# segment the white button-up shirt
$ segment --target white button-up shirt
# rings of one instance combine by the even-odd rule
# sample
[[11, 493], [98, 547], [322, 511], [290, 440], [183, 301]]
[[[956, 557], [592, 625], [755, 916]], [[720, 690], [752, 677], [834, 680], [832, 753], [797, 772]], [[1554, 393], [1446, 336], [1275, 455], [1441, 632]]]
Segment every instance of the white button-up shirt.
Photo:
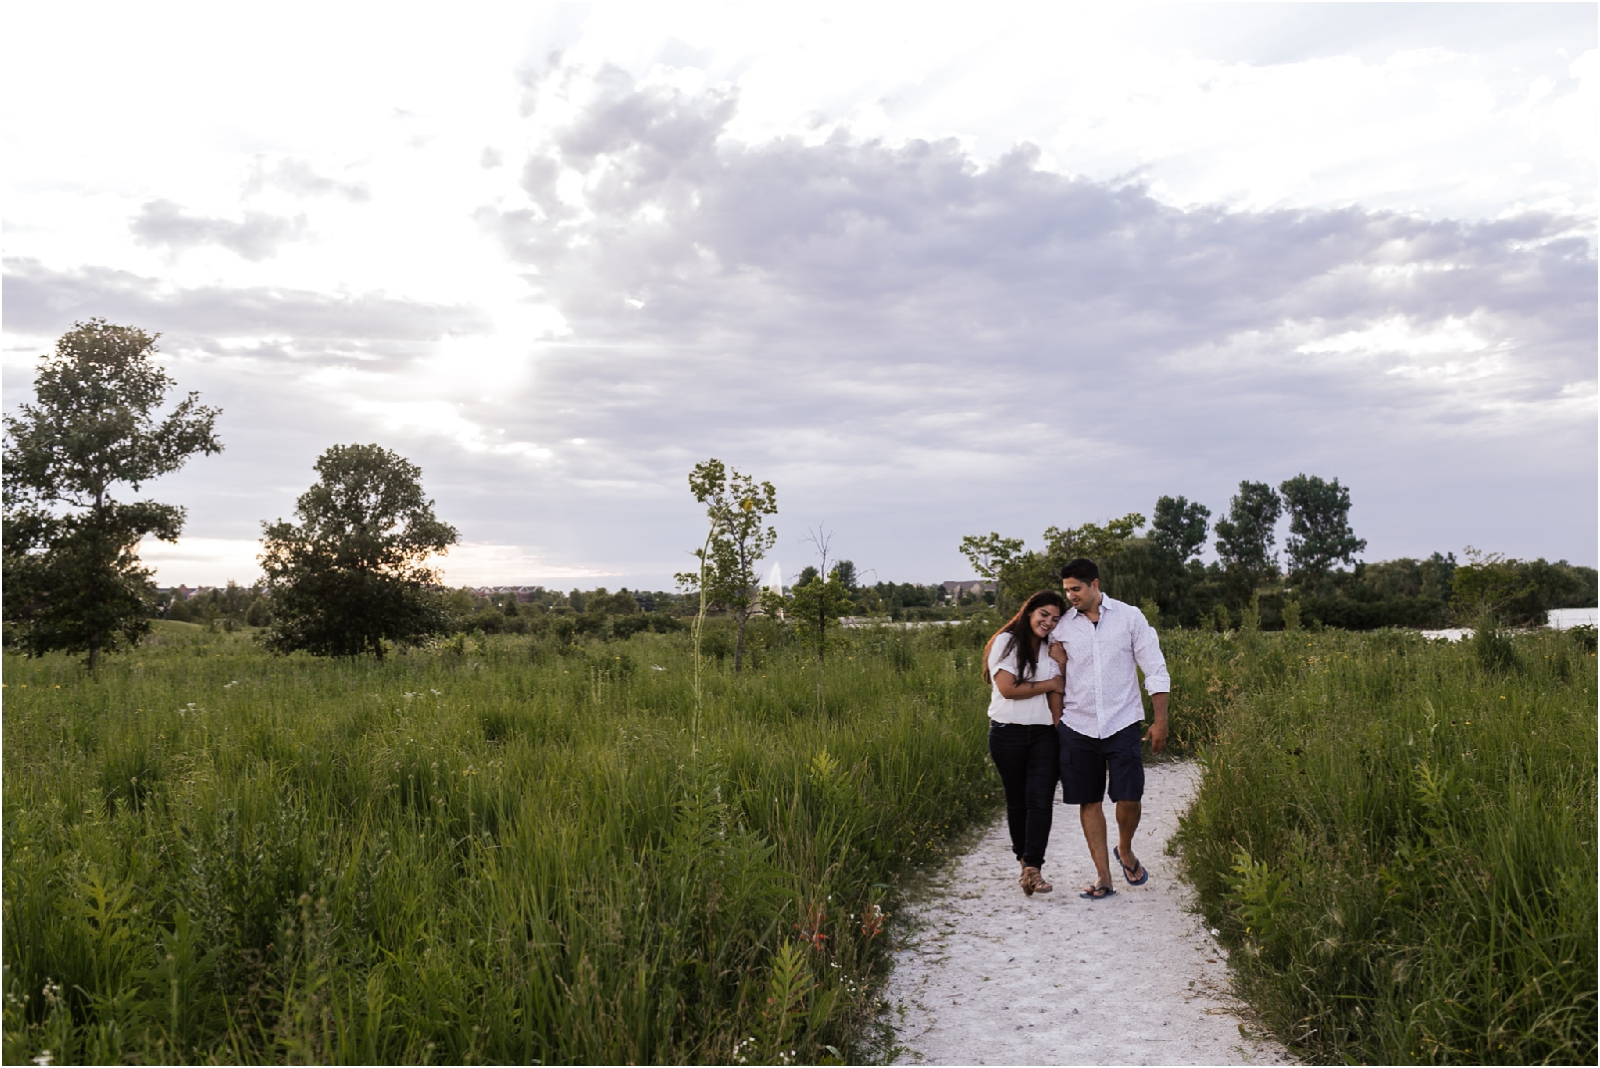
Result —
[[1080, 734], [1102, 739], [1145, 719], [1136, 668], [1143, 669], [1145, 690], [1151, 694], [1170, 692], [1170, 680], [1156, 633], [1139, 609], [1104, 595], [1100, 605], [1098, 626], [1075, 608], [1070, 608], [1051, 633], [1052, 639], [1063, 644], [1067, 655], [1062, 723]]

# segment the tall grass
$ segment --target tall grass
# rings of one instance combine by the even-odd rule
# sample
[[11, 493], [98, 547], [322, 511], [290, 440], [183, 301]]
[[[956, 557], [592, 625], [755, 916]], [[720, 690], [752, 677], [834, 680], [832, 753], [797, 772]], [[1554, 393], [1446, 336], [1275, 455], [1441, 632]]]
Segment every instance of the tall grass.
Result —
[[375, 663], [270, 657], [240, 635], [207, 635], [175, 625], [91, 678], [66, 658], [5, 659], [4, 774], [4, 1060], [15, 1064], [49, 1053], [57, 1062], [773, 1062], [860, 1058], [883, 956], [882, 918], [908, 865], [938, 856], [951, 836], [993, 813], [999, 796], [985, 754], [980, 625], [889, 637], [864, 633], [821, 666], [759, 633], [742, 678], [708, 660], [695, 760], [695, 666], [687, 635], [640, 635], [627, 642], [554, 651], [519, 637], [464, 641]]
[[[999, 794], [986, 755], [979, 655], [989, 624], [859, 633], [821, 666], [764, 624], [752, 630], [743, 677], [708, 656], [697, 705], [692, 637], [682, 633], [560, 649], [521, 637], [467, 638], [379, 663], [269, 657], [245, 638], [174, 625], [92, 678], [66, 658], [4, 660], [4, 1059], [119, 1062], [810, 1062], [870, 1058], [875, 983], [885, 966], [882, 921], [909, 866], [941, 857], [952, 837], [995, 812]], [[1209, 919], [1225, 932], [1243, 989], [1307, 1058], [1380, 1062], [1593, 1062], [1596, 1048], [1595, 659], [1582, 637], [1508, 636], [1491, 648], [1433, 643], [1408, 634], [1171, 634], [1162, 635], [1174, 681], [1172, 748], [1205, 759], [1201, 794], [1181, 837]], [[728, 636], [710, 629], [701, 644], [720, 653]]]
[[1206, 679], [1223, 700], [1205, 710], [1208, 747], [1201, 791], [1180, 835], [1208, 919], [1223, 931], [1243, 990], [1279, 1033], [1313, 1061], [1365, 1063], [1596, 1063], [1596, 660], [1582, 639], [1549, 632], [1449, 645], [1398, 632], [1365, 635], [1184, 636], [1168, 644], [1181, 678]]

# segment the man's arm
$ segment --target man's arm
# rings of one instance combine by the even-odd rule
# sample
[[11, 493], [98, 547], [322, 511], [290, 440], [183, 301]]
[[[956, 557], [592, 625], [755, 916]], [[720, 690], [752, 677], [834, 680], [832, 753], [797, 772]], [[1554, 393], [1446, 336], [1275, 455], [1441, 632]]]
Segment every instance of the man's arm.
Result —
[[1159, 753], [1164, 751], [1168, 737], [1168, 692], [1151, 694], [1151, 700], [1154, 711], [1154, 721], [1146, 731], [1142, 740], [1150, 741], [1152, 752]]
[[1134, 629], [1133, 652], [1135, 661], [1144, 674], [1145, 690], [1150, 696], [1154, 714], [1154, 721], [1144, 735], [1144, 740], [1149, 740], [1153, 752], [1158, 753], [1164, 751], [1169, 732], [1169, 705], [1170, 677], [1159, 644], [1159, 638], [1153, 627], [1141, 617]]

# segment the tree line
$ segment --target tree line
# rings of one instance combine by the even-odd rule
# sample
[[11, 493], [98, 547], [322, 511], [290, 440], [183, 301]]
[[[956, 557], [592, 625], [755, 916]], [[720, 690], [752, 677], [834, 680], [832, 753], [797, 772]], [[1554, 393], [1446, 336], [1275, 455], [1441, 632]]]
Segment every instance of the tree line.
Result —
[[[33, 656], [56, 650], [84, 654], [92, 671], [103, 655], [136, 643], [150, 630], [152, 616], [264, 628], [263, 641], [275, 651], [334, 656], [373, 655], [465, 630], [549, 634], [562, 641], [676, 629], [716, 613], [732, 620], [734, 671], [743, 668], [748, 622], [758, 614], [783, 621], [822, 658], [841, 617], [857, 612], [912, 618], [958, 612], [941, 586], [862, 581], [852, 560], [834, 559], [825, 527], [807, 533], [818, 559], [785, 590], [762, 590], [758, 566], [776, 541], [777, 490], [712, 458], [691, 469], [688, 490], [706, 512], [706, 533], [675, 593], [540, 592], [530, 601], [444, 589], [434, 560], [459, 541], [457, 529], [437, 518], [416, 465], [377, 444], [333, 445], [314, 464], [318, 479], [296, 501], [294, 519], [262, 522], [261, 586], [208, 591], [198, 603], [161, 598], [136, 553], [144, 537], [176, 542], [186, 516], [183, 507], [135, 497], [143, 484], [224, 448], [214, 427], [221, 412], [190, 392], [161, 414], [175, 382], [155, 360], [157, 335], [94, 319], [76, 324], [40, 362], [33, 402], [5, 417], [3, 503], [4, 642]], [[1512, 623], [1541, 621], [1547, 608], [1596, 604], [1595, 569], [1475, 552], [1364, 565], [1355, 558], [1366, 546], [1349, 527], [1349, 489], [1303, 473], [1276, 486], [1245, 481], [1212, 529], [1209, 508], [1181, 497], [1160, 497], [1149, 522], [1137, 512], [1100, 524], [1046, 528], [1040, 550], [995, 533], [964, 538], [960, 550], [995, 590], [983, 599], [1005, 610], [1034, 589], [1056, 586], [1058, 567], [1076, 555], [1098, 560], [1107, 590], [1169, 626], [1430, 626], [1488, 611]], [[1283, 565], [1275, 551], [1276, 526], [1289, 518]], [[1199, 557], [1212, 531], [1218, 560], [1204, 564]]]
[[[1056, 586], [1059, 568], [1073, 557], [1086, 556], [1100, 564], [1103, 589], [1119, 599], [1142, 607], [1151, 619], [1169, 626], [1272, 629], [1323, 626], [1361, 630], [1387, 626], [1436, 627], [1473, 622], [1487, 612], [1503, 623], [1541, 625], [1550, 609], [1597, 604], [1596, 569], [1557, 562], [1517, 560], [1468, 548], [1462, 561], [1451, 552], [1372, 563], [1357, 560], [1367, 543], [1350, 528], [1350, 489], [1339, 482], [1302, 473], [1275, 486], [1242, 480], [1225, 514], [1212, 525], [1210, 508], [1182, 497], [1160, 496], [1148, 521], [1142, 512], [1070, 528], [1047, 527], [1041, 549], [1026, 550], [1023, 540], [993, 533], [963, 537], [960, 548], [979, 574], [996, 583], [1001, 606], [1013, 605], [1036, 589]], [[1289, 519], [1282, 558], [1276, 548], [1278, 524]], [[1206, 563], [1200, 558], [1212, 533], [1216, 559]]]

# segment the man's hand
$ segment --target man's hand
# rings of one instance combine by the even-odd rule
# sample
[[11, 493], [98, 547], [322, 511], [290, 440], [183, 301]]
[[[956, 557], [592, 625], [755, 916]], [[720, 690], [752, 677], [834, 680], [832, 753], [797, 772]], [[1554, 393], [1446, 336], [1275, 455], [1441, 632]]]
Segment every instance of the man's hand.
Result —
[[1166, 719], [1162, 718], [1155, 721], [1147, 730], [1142, 739], [1149, 742], [1153, 753], [1160, 753], [1164, 751], [1168, 736], [1168, 725]]
[[1141, 739], [1149, 742], [1153, 753], [1160, 753], [1164, 751], [1168, 737], [1168, 693], [1151, 694], [1151, 700], [1155, 716], [1154, 721]]
[[1056, 641], [1050, 641], [1048, 649], [1048, 655], [1053, 660], [1064, 670], [1067, 660], [1066, 652], [1063, 644]]

